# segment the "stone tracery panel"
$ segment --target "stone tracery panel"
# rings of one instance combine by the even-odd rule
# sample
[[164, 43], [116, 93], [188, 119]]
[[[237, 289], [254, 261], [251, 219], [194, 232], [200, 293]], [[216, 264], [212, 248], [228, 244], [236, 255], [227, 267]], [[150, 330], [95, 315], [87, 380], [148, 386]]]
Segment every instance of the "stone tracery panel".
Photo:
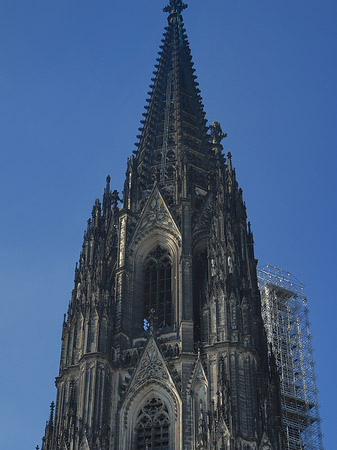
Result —
[[167, 250], [157, 246], [155, 250], [148, 254], [145, 262], [144, 279], [144, 318], [147, 319], [150, 315], [151, 310], [155, 310], [156, 318], [159, 327], [172, 326], [172, 265], [171, 258]]
[[152, 449], [169, 450], [169, 435], [170, 419], [168, 409], [164, 402], [159, 397], [152, 397], [146, 401], [146, 402], [141, 408], [138, 415], [136, 425], [136, 440], [134, 448], [138, 450]]

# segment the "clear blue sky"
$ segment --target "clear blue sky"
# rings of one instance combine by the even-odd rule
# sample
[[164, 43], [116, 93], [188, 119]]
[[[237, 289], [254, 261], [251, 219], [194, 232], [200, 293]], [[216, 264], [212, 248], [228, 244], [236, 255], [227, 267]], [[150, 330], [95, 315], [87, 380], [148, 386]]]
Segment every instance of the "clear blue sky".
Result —
[[[135, 0], [116, 2], [109, 0], [0, 0], [0, 143], [1, 147], [0, 186], [2, 216], [0, 231], [2, 238], [0, 264], [1, 298], [0, 333], [1, 350], [0, 393], [0, 448], [13, 450], [34, 449], [41, 441], [51, 401], [55, 399], [54, 377], [58, 374], [61, 327], [73, 285], [74, 267], [79, 255], [84, 230], [95, 198], [102, 196], [106, 174], [112, 175], [112, 188], [122, 189], [127, 158], [133, 149], [166, 17], [161, 11], [165, 0]], [[336, 339], [336, 249], [337, 47], [337, 2], [333, 0], [207, 0], [190, 0], [184, 17], [209, 122], [219, 120], [228, 135], [225, 151], [231, 150], [255, 235], [256, 255], [262, 264], [269, 263], [288, 270], [305, 284], [310, 308], [325, 449], [336, 449], [337, 362]]]

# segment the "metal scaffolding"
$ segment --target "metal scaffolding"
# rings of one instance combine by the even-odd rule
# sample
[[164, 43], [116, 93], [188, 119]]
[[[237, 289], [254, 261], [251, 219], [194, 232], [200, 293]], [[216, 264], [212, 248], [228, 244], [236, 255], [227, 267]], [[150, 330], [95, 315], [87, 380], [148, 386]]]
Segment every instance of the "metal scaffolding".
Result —
[[261, 294], [262, 314], [268, 341], [271, 345], [276, 362], [280, 377], [282, 416], [283, 427], [286, 437], [286, 450], [323, 450], [323, 446], [316, 384], [307, 300], [303, 292], [303, 285], [289, 273], [273, 266], [268, 265], [258, 269], [258, 276]]

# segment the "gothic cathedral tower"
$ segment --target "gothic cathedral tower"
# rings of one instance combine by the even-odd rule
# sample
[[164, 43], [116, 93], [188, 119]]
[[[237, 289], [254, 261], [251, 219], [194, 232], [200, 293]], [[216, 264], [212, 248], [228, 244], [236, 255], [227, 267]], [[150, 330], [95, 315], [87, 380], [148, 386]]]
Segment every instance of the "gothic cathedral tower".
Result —
[[230, 154], [225, 159], [221, 142], [225, 135], [216, 121], [208, 128], [181, 14], [186, 5], [180, 0], [171, 0], [165, 8], [168, 18], [139, 139], [138, 148], [128, 162], [123, 198], [119, 199], [117, 191], [111, 192], [108, 176], [102, 204], [96, 200], [84, 239], [70, 305], [63, 326], [61, 359], [59, 375], [56, 379], [57, 401], [53, 403], [42, 446], [42, 450], [212, 450], [282, 450], [278, 378], [273, 359], [269, 356], [261, 315], [252, 235]]

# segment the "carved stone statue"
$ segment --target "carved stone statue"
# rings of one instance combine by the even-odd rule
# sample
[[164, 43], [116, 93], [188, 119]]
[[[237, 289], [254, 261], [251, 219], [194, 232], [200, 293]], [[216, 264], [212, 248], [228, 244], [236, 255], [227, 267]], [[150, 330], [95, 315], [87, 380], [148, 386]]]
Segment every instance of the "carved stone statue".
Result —
[[233, 261], [231, 256], [228, 256], [227, 260], [228, 266], [228, 271], [229, 273], [233, 273], [234, 268]]
[[214, 121], [212, 125], [210, 127], [212, 139], [212, 143], [215, 144], [219, 145], [224, 138], [227, 137], [227, 133], [223, 133], [222, 129], [219, 122], [215, 121]]

